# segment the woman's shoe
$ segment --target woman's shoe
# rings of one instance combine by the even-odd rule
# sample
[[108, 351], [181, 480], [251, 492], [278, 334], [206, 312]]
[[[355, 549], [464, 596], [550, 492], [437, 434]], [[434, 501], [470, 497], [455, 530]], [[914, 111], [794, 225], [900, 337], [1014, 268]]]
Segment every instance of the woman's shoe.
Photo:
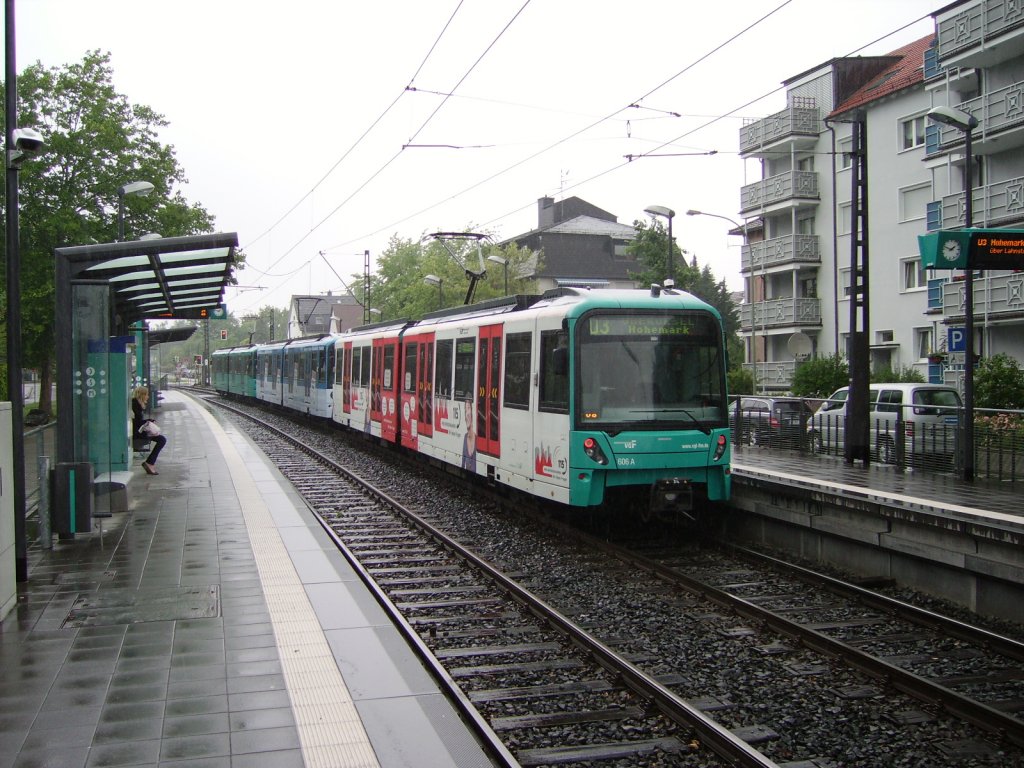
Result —
[[158, 471], [151, 465], [143, 461], [142, 466], [146, 473], [152, 475], [159, 475]]

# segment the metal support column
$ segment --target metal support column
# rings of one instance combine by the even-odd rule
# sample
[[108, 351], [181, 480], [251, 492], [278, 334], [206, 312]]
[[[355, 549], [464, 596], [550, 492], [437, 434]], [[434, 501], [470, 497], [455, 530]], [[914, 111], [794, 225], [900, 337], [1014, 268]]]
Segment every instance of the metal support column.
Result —
[[864, 113], [859, 113], [852, 123], [851, 177], [852, 181], [850, 303], [850, 330], [848, 351], [850, 374], [850, 387], [845, 428], [844, 459], [848, 464], [861, 459], [866, 466], [870, 463], [869, 420], [870, 343], [869, 300], [869, 257], [867, 132]]

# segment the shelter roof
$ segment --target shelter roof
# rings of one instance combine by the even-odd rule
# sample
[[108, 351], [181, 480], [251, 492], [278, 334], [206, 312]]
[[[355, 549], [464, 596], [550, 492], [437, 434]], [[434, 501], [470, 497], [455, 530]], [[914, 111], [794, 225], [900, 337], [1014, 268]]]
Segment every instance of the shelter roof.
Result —
[[222, 307], [223, 292], [232, 275], [238, 241], [236, 233], [218, 233], [58, 248], [54, 256], [67, 262], [69, 279], [106, 282], [111, 287], [115, 305], [112, 310], [128, 323], [143, 319], [196, 319], [211, 316]]

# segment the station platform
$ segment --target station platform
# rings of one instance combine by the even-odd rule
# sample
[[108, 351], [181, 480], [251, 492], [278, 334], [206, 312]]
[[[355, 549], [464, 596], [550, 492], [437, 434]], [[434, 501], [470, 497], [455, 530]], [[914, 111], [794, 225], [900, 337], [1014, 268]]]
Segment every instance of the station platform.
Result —
[[288, 483], [245, 436], [182, 392], [170, 391], [155, 414], [169, 440], [157, 463], [158, 476], [143, 473], [138, 455], [132, 471], [130, 508], [69, 541], [59, 540], [50, 550], [30, 541], [28, 582], [19, 585], [17, 606], [0, 625], [0, 768], [126, 766], [256, 767], [485, 766], [492, 764], [390, 621]]
[[900, 506], [934, 512], [955, 517], [1024, 526], [1024, 483], [978, 479], [968, 483], [951, 474], [902, 469], [873, 461], [866, 466], [861, 462], [846, 463], [843, 458], [827, 455], [810, 455], [788, 450], [744, 446], [733, 447], [733, 468], [734, 480], [761, 478], [775, 480], [783, 483], [885, 502], [890, 506]]

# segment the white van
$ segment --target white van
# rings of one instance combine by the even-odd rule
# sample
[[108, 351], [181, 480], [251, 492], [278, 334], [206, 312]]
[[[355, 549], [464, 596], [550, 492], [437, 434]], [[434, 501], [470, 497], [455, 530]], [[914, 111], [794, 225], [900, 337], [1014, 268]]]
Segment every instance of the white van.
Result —
[[[961, 401], [957, 391], [945, 385], [917, 383], [874, 383], [869, 385], [869, 439], [878, 459], [887, 463], [895, 463], [901, 451], [907, 463], [932, 466], [949, 464], [957, 449]], [[842, 452], [845, 430], [849, 387], [843, 387], [831, 395], [815, 412], [808, 425], [810, 443], [815, 451], [833, 453]]]

